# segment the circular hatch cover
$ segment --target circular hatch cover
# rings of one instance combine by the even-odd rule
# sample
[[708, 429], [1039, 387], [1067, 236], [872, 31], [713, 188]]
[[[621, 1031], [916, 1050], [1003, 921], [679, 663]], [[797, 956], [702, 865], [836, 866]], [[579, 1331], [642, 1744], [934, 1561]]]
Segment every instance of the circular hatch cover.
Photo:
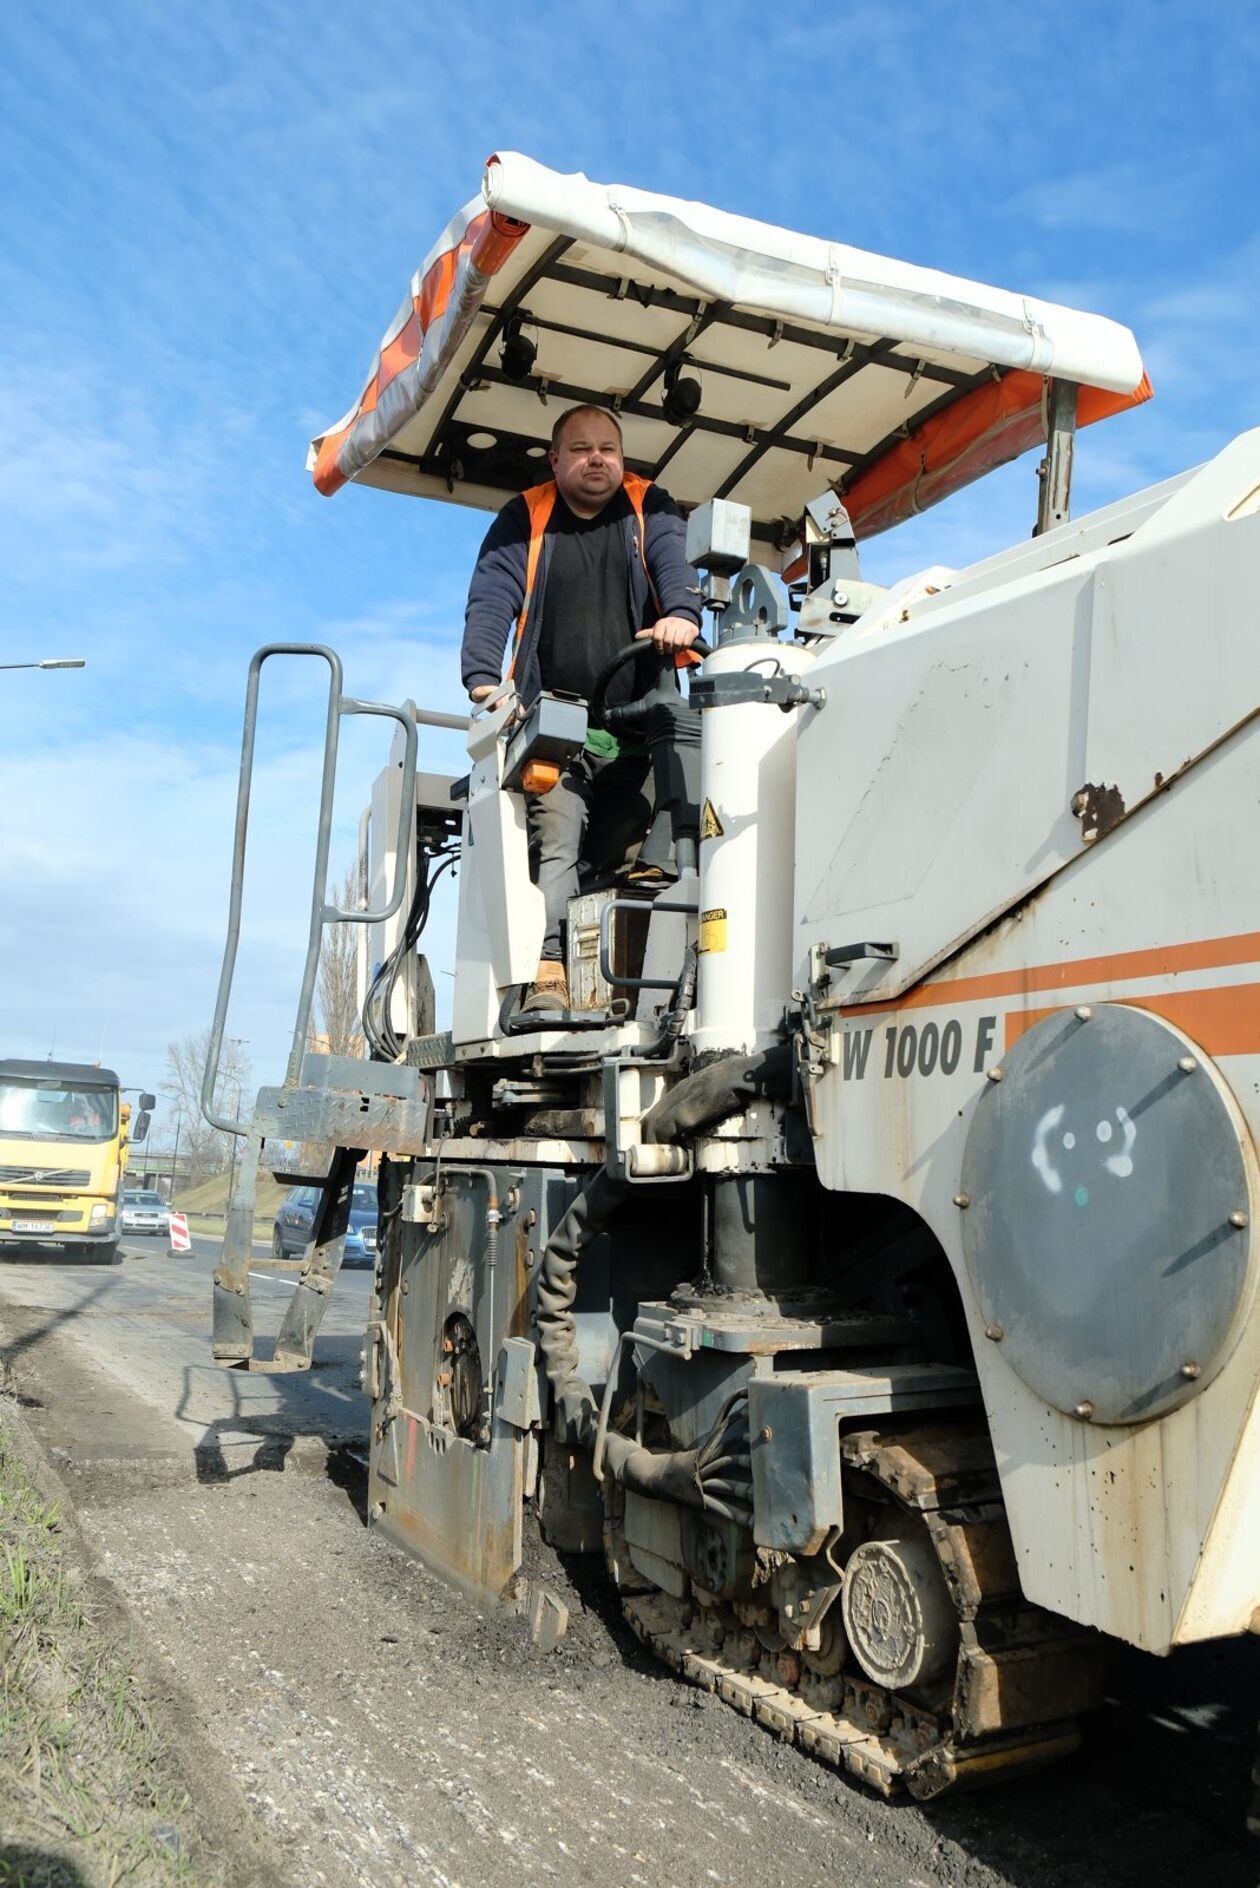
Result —
[[1133, 1423], [1160, 1416], [1194, 1395], [1225, 1362], [1253, 1289], [1247, 1167], [1234, 1116], [1219, 1077], [1196, 1048], [1162, 1019], [1124, 1004], [1046, 1016], [1016, 1042], [978, 1104], [964, 1148], [962, 1236], [968, 1270], [990, 1335], [999, 1330], [1003, 1355], [1024, 1382], [1055, 1408], [1103, 1423]]

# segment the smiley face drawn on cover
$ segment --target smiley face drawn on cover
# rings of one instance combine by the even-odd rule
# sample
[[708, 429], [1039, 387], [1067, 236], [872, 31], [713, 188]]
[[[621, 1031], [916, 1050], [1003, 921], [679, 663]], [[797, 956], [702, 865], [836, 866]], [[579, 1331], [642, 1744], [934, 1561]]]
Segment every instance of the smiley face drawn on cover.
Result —
[[[1060, 1132], [1066, 1111], [1065, 1104], [1058, 1104], [1044, 1112], [1035, 1129], [1031, 1158], [1033, 1166], [1049, 1192], [1057, 1196], [1065, 1190], [1063, 1167], [1078, 1168], [1082, 1157], [1090, 1145], [1089, 1138], [1075, 1159], [1066, 1162], [1063, 1157], [1075, 1155], [1078, 1144], [1077, 1134], [1071, 1127]], [[1134, 1172], [1133, 1150], [1137, 1139], [1137, 1127], [1123, 1106], [1116, 1106], [1109, 1117], [1105, 1112], [1093, 1125], [1093, 1143], [1099, 1148], [1099, 1165], [1101, 1172], [1117, 1180], [1128, 1179]], [[1088, 1207], [1090, 1200], [1090, 1189], [1086, 1181], [1095, 1177], [1089, 1173], [1074, 1185], [1073, 1200], [1078, 1207]], [[1120, 1135], [1119, 1143], [1115, 1146], [1117, 1127]]]

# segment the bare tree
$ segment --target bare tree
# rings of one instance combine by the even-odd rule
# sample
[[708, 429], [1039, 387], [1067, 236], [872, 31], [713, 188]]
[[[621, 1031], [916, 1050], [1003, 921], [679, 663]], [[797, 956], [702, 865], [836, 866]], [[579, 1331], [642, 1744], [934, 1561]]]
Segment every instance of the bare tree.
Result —
[[[166, 1089], [170, 1111], [179, 1113], [181, 1125], [181, 1152], [187, 1152], [190, 1184], [229, 1165], [232, 1136], [210, 1127], [201, 1114], [201, 1087], [210, 1037], [209, 1028], [197, 1034], [189, 1034], [167, 1046]], [[239, 1041], [227, 1037], [223, 1043], [214, 1098], [216, 1113], [229, 1117], [249, 1118], [252, 1102], [250, 1059]]]
[[[357, 927], [344, 923], [327, 926], [324, 931], [317, 980], [317, 1005], [320, 1024], [319, 1037], [311, 1045], [333, 1055], [362, 1056], [364, 1045], [357, 1000]], [[345, 872], [342, 882], [335, 892], [335, 901], [341, 909], [357, 909], [361, 903], [358, 869], [352, 866]]]

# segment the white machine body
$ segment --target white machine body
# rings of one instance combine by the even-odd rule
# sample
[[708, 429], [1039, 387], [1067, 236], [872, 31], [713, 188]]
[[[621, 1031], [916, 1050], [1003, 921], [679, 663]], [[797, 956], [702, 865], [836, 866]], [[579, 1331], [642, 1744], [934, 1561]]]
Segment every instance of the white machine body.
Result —
[[[1219, 1086], [1234, 1126], [1244, 1197], [1233, 1202], [1236, 1237], [1250, 1245], [1256, 1198], [1255, 1134], [1260, 1126], [1260, 874], [1244, 835], [1260, 796], [1260, 649], [1251, 626], [1260, 542], [1260, 430], [1241, 437], [1204, 468], [960, 574], [949, 589], [842, 635], [812, 671], [827, 688], [826, 708], [798, 727], [795, 893], [796, 979], [818, 989], [819, 1064], [811, 1085], [818, 1173], [825, 1187], [900, 1197], [926, 1221], [948, 1255], [966, 1310], [1026, 1594], [1048, 1608], [1150, 1649], [1246, 1630], [1260, 1601], [1260, 1409], [1260, 1317], [1251, 1251], [1232, 1326], [1212, 1366], [1186, 1359], [1197, 1394], [1157, 1420], [1096, 1423], [1083, 1390], [1080, 1416], [1048, 1405], [1008, 1363], [1010, 1333], [988, 1324], [967, 1269], [963, 1172], [971, 1125], [1020, 1038], [1048, 1016], [1097, 1017], [1101, 1005], [1125, 1005], [1164, 1019], [1183, 1053], [1176, 1061]], [[1079, 1190], [1156, 1185], [1164, 1176], [1143, 1174], [1143, 1121], [1116, 1180], [1103, 1168], [1114, 1097], [1102, 1082], [1094, 1120], [1056, 1138], [1091, 1168]], [[894, 962], [860, 959], [816, 977], [825, 949], [867, 939], [896, 940]]]
[[[701, 754], [699, 981], [693, 1045], [697, 1053], [761, 1049], [779, 1037], [793, 980], [792, 889], [797, 728], [794, 715], [760, 703], [708, 707], [704, 712]], [[814, 656], [806, 647], [759, 638], [725, 643], [704, 661], [704, 677], [784, 667], [793, 676], [805, 672]]]

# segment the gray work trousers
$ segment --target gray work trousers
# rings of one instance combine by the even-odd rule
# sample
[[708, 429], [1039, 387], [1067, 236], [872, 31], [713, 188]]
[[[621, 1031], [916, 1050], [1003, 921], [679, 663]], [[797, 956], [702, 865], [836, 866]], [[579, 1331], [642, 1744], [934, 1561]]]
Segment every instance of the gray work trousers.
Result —
[[547, 923], [541, 953], [542, 960], [564, 961], [563, 929], [569, 899], [577, 894], [582, 883], [625, 862], [646, 836], [652, 813], [652, 797], [647, 785], [650, 763], [646, 755], [622, 755], [606, 760], [585, 750], [566, 764], [556, 785], [547, 793], [528, 796], [526, 804], [532, 876], [544, 894]]

